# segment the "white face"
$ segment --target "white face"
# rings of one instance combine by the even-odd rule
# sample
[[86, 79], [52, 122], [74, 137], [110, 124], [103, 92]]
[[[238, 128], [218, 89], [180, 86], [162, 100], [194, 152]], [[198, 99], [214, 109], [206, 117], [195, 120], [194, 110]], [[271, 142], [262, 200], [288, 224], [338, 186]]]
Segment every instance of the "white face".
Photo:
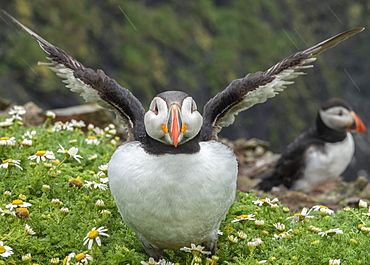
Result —
[[341, 106], [335, 106], [337, 107], [332, 107], [325, 110], [320, 110], [320, 115], [322, 120], [326, 126], [334, 130], [339, 131], [344, 131], [349, 130], [349, 129], [355, 121], [353, 116], [349, 110]]
[[150, 137], [163, 143], [176, 146], [184, 143], [195, 137], [199, 132], [202, 125], [203, 119], [198, 111], [194, 100], [190, 97], [186, 97], [182, 102], [180, 107], [177, 103], [167, 107], [167, 103], [161, 97], [155, 97], [151, 103], [148, 112], [145, 114], [144, 121], [146, 131]]

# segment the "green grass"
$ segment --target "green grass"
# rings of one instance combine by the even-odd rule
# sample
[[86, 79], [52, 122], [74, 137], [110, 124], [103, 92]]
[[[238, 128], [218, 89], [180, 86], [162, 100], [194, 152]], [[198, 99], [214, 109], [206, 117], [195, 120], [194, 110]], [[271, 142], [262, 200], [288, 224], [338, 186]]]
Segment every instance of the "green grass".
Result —
[[[75, 264], [81, 253], [93, 257], [87, 264], [140, 264], [149, 261], [135, 235], [122, 221], [109, 190], [109, 182], [106, 190], [85, 186], [88, 182], [101, 183], [106, 173], [102, 165], [107, 164], [116, 147], [118, 139], [113, 137], [115, 130], [113, 126], [97, 131], [90, 127], [85, 134], [77, 122], [71, 130], [54, 128], [64, 127], [60, 124], [53, 125], [50, 118], [40, 127], [27, 127], [23, 125], [22, 114], [8, 124], [0, 123], [0, 142], [4, 144], [14, 136], [14, 145], [0, 145], [0, 190], [1, 212], [0, 219], [0, 240], [4, 245], [12, 248], [13, 255], [2, 257], [4, 249], [0, 246], [0, 264], [65, 264], [67, 256], [74, 252], [77, 256], [70, 258], [69, 264]], [[194, 249], [191, 254], [183, 251], [165, 251], [165, 259], [173, 263], [186, 264], [209, 264], [218, 259], [217, 264], [257, 264], [261, 262], [268, 264], [330, 264], [330, 260], [340, 259], [340, 264], [369, 264], [370, 254], [368, 250], [370, 232], [370, 217], [365, 215], [367, 208], [345, 208], [330, 215], [311, 210], [306, 218], [298, 213], [292, 212], [278, 202], [272, 202], [259, 205], [253, 202], [260, 200], [252, 192], [248, 194], [238, 193], [238, 201], [234, 203], [221, 227], [217, 257], [212, 260]], [[100, 235], [101, 247], [94, 241], [91, 250], [83, 240], [91, 230], [103, 226], [109, 236]], [[38, 162], [29, 158], [39, 151], [52, 151], [56, 158]], [[78, 148], [79, 162], [64, 152], [58, 152], [61, 145], [72, 153], [73, 147]], [[25, 207], [15, 207], [9, 212], [7, 206], [20, 199], [32, 205]], [[319, 231], [325, 231], [338, 228], [344, 233], [325, 236], [318, 235]], [[19, 160], [19, 168], [11, 163], [5, 168], [8, 159]], [[99, 144], [88, 144], [85, 139], [95, 137]], [[252, 220], [232, 221], [247, 214]], [[280, 231], [273, 225], [279, 222], [285, 225]], [[32, 145], [22, 145], [25, 139], [32, 139]], [[25, 230], [27, 224], [35, 233], [31, 234]], [[33, 136], [25, 136], [27, 132], [33, 132]], [[279, 235], [288, 235], [280, 239], [275, 238]], [[292, 222], [294, 216], [298, 221]]]

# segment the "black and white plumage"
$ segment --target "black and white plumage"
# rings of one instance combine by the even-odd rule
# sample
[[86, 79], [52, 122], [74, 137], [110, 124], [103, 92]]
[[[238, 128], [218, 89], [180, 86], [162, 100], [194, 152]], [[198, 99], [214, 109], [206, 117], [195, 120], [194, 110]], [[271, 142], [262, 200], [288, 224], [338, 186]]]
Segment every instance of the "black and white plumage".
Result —
[[340, 99], [333, 98], [323, 104], [317, 115], [316, 124], [298, 137], [285, 149], [272, 172], [265, 175], [259, 185], [260, 189], [267, 191], [276, 186], [283, 185], [292, 190], [300, 190], [306, 192], [312, 191], [321, 184], [341, 175], [351, 161], [354, 153], [355, 147], [354, 141], [351, 132], [366, 133], [366, 128], [362, 121], [352, 110], [348, 103]]
[[198, 112], [195, 101], [184, 92], [174, 91], [163, 92], [155, 97], [146, 113], [137, 98], [100, 70], [95, 71], [85, 67], [62, 50], [48, 42], [3, 11], [5, 15], [36, 39], [51, 61], [48, 66], [59, 75], [71, 90], [80, 93], [87, 102], [96, 102], [109, 109], [113, 109], [126, 125], [129, 133], [129, 141], [118, 148], [109, 162], [108, 171], [111, 191], [124, 222], [135, 231], [148, 255], [157, 258], [161, 255], [163, 249], [178, 249], [185, 246], [204, 243], [214, 254], [216, 250], [218, 228], [234, 200], [236, 187], [237, 171], [237, 162], [232, 150], [217, 141], [217, 134], [222, 128], [233, 123], [235, 115], [257, 103], [261, 103], [274, 96], [294, 81], [290, 81], [302, 74], [303, 69], [311, 67], [316, 55], [355, 34], [361, 32], [363, 28], [353, 29], [335, 36], [310, 48], [287, 57], [266, 71], [249, 74], [244, 77], [233, 81], [221, 92], [207, 102], [202, 115]]

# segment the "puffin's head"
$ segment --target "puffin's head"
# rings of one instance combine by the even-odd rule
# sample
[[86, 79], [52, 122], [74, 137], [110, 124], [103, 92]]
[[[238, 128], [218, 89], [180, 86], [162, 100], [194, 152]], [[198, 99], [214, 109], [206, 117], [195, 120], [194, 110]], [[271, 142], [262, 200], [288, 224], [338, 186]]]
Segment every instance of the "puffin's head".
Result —
[[203, 119], [201, 115], [197, 110], [196, 102], [184, 92], [176, 91], [168, 91], [159, 94], [152, 100], [149, 109], [144, 118], [145, 128], [148, 135], [152, 138], [168, 145], [172, 145], [176, 147], [194, 138], [199, 132], [202, 126]]
[[363, 122], [351, 108], [348, 103], [340, 99], [333, 98], [323, 104], [319, 112], [321, 119], [326, 126], [334, 130], [339, 131], [348, 131], [353, 132], [366, 133], [366, 128]]

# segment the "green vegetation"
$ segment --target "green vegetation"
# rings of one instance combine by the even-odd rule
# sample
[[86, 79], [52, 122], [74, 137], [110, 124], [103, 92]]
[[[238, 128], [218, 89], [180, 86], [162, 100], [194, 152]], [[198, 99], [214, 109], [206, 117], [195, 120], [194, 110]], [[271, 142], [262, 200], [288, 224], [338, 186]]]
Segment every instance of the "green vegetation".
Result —
[[[155, 264], [144, 253], [135, 235], [121, 220], [106, 182], [107, 164], [116, 147], [118, 139], [114, 137], [115, 129], [112, 125], [102, 129], [76, 121], [52, 123], [53, 113], [47, 113], [48, 117], [42, 127], [27, 127], [23, 125], [24, 108], [15, 106], [9, 113], [10, 117], [0, 121], [0, 194], [0, 264]], [[348, 207], [335, 212], [323, 206], [317, 206], [310, 210], [304, 208], [301, 213], [292, 212], [276, 199], [258, 198], [252, 192], [248, 194], [238, 193], [238, 201], [234, 203], [221, 227], [217, 257], [207, 258], [205, 249], [195, 246], [176, 251], [166, 251], [164, 258], [172, 263], [160, 263], [169, 265], [173, 263], [184, 264], [210, 264], [217, 260], [217, 264], [340, 264], [367, 264], [370, 257], [368, 250], [370, 230], [370, 219], [366, 202], [361, 201], [358, 209]], [[87, 134], [81, 131], [87, 128]]]

